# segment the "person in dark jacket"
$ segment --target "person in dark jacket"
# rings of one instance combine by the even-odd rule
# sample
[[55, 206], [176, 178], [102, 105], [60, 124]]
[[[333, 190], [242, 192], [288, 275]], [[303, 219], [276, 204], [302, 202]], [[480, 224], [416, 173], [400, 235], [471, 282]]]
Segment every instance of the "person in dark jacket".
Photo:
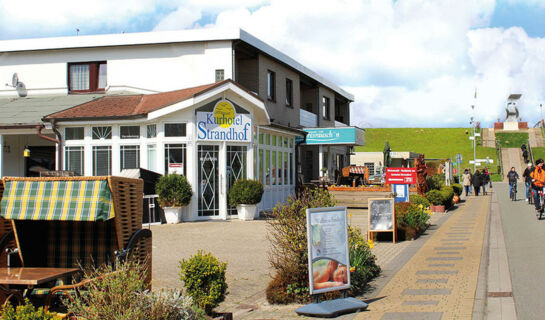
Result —
[[528, 163], [528, 165], [526, 169], [525, 169], [523, 173], [523, 177], [525, 182], [526, 190], [526, 201], [529, 201], [530, 191], [532, 179], [531, 174], [530, 176], [531, 173], [534, 169], [532, 163]]
[[513, 186], [515, 186], [519, 177], [518, 173], [515, 171], [515, 167], [512, 167], [510, 171], [507, 173], [507, 177], [509, 184], [509, 192], [510, 198], [514, 190]]
[[478, 196], [479, 194], [480, 188], [482, 184], [482, 178], [480, 173], [479, 170], [476, 170], [472, 178], [472, 182], [475, 194], [475, 196]]
[[483, 195], [487, 195], [487, 188], [490, 182], [490, 176], [487, 168], [485, 167], [481, 174], [482, 179]]

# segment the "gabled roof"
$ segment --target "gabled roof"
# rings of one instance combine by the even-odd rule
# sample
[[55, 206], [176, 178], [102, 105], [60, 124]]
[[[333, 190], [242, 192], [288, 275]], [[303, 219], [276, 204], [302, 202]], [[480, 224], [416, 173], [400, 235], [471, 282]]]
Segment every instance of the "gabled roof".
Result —
[[106, 96], [75, 106], [71, 108], [50, 114], [43, 118], [44, 121], [81, 121], [88, 120], [127, 119], [144, 118], [150, 113], [201, 95], [213, 89], [228, 83], [233, 84], [250, 94], [261, 101], [263, 100], [257, 96], [230, 79], [221, 82], [203, 85], [195, 87], [172, 91], [153, 94], [143, 94], [116, 96]]
[[257, 49], [307, 76], [319, 82], [349, 100], [354, 102], [354, 96], [327, 79], [306, 67], [294, 59], [255, 37], [249, 33], [241, 29], [223, 28], [204, 28], [200, 29], [152, 32], [129, 33], [79, 36], [28, 39], [6, 40], [0, 41], [0, 52], [12, 52], [46, 50], [123, 46], [181, 43], [207, 41], [225, 41], [240, 40], [245, 42]]

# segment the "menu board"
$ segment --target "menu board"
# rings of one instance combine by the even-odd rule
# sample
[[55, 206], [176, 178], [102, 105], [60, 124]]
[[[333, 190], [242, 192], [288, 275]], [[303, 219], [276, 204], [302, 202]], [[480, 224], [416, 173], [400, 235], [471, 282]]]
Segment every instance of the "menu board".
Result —
[[309, 271], [309, 282], [310, 294], [314, 294], [331, 291], [341, 290], [350, 288], [350, 273], [347, 224], [347, 216], [346, 207], [333, 207], [329, 208], [314, 208], [306, 210], [307, 218], [307, 228]]
[[394, 231], [395, 226], [394, 205], [394, 198], [385, 198], [383, 199], [369, 199], [368, 212], [369, 219], [368, 226], [368, 232], [379, 232]]

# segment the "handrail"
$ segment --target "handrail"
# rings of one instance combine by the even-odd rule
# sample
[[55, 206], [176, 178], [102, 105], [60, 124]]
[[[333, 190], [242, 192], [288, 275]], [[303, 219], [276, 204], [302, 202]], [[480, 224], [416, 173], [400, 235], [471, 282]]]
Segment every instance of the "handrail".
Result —
[[528, 157], [530, 161], [530, 163], [534, 163], [535, 160], [534, 159], [532, 148], [530, 144], [530, 139], [528, 139], [528, 143], [527, 144], [528, 148], [527, 148], [529, 153], [529, 157]]
[[498, 175], [499, 173], [501, 177], [503, 180], [503, 166], [502, 157], [501, 146], [498, 142], [497, 139], [495, 143], [496, 147], [496, 150], [498, 162]]

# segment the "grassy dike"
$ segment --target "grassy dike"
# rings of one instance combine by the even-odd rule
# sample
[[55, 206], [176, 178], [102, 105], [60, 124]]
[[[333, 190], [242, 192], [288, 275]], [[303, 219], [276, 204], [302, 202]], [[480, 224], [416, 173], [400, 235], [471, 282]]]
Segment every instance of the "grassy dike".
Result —
[[[365, 146], [355, 147], [356, 151], [383, 151], [385, 141], [388, 140], [392, 151], [408, 151], [420, 153], [424, 153], [427, 158], [450, 158], [454, 160], [457, 153], [461, 153], [463, 157], [463, 162], [462, 167], [470, 167], [469, 160], [473, 160], [473, 145], [469, 137], [472, 129], [460, 128], [371, 128], [365, 130]], [[487, 157], [494, 160], [494, 164], [489, 166], [492, 172], [496, 172], [497, 162], [495, 148], [486, 148], [481, 146], [477, 146], [476, 155], [478, 159], [483, 159]], [[470, 133], [466, 134], [466, 130]]]

